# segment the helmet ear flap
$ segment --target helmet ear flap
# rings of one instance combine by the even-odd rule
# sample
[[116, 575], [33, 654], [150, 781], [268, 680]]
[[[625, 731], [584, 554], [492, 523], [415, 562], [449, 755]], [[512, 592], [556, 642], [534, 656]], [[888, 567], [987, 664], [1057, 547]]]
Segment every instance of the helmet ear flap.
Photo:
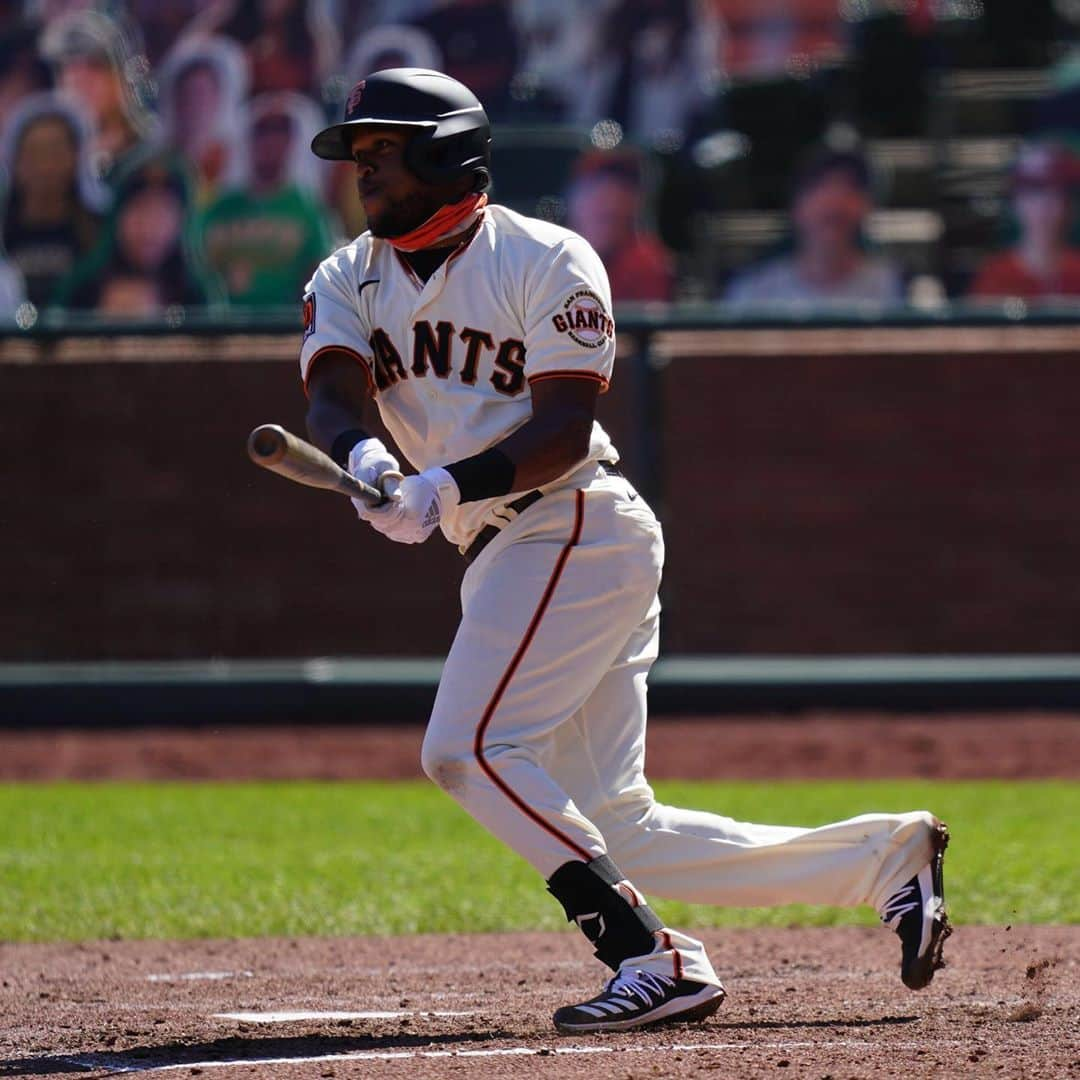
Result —
[[424, 129], [416, 132], [407, 141], [404, 152], [404, 162], [416, 177], [426, 183], [438, 183], [441, 179], [436, 171], [431, 168], [431, 155], [433, 136], [432, 130]]
[[422, 181], [429, 184], [447, 184], [459, 179], [464, 172], [460, 160], [470, 158], [477, 163], [466, 165], [473, 174], [472, 191], [483, 191], [490, 184], [490, 171], [478, 153], [473, 158], [475, 136], [469, 131], [439, 138], [433, 130], [421, 130], [411, 137], [405, 147], [404, 158], [406, 166]]

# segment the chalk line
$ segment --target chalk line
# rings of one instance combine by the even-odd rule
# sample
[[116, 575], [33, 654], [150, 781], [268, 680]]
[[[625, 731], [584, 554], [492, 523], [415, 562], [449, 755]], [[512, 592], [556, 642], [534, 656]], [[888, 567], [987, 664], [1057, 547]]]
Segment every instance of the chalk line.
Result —
[[[485, 1058], [539, 1056], [581, 1056], [603, 1054], [654, 1054], [678, 1052], [713, 1052], [739, 1050], [778, 1051], [809, 1050], [867, 1050], [881, 1045], [867, 1040], [797, 1041], [778, 1041], [766, 1042], [744, 1040], [728, 1042], [673, 1044], [658, 1046], [588, 1046], [578, 1045], [518, 1046], [482, 1049], [441, 1050], [365, 1051], [316, 1055], [258, 1058], [246, 1057], [198, 1061], [144, 1062], [122, 1065], [95, 1055], [72, 1056], [61, 1060], [84, 1069], [97, 1069], [119, 1074], [124, 1073], [208, 1069], [242, 1066], [259, 1066], [459, 1058]], [[924, 1049], [931, 1043], [924, 1041], [911, 1041], [902, 1043], [889, 1043], [890, 1048], [898, 1050]], [[933, 1040], [934, 1047], [963, 1045], [958, 1040]]]
[[247, 970], [239, 971], [211, 971], [180, 973], [171, 973], [149, 974], [145, 976], [146, 981], [153, 982], [214, 981], [220, 981], [235, 978], [254, 978], [254, 972]]

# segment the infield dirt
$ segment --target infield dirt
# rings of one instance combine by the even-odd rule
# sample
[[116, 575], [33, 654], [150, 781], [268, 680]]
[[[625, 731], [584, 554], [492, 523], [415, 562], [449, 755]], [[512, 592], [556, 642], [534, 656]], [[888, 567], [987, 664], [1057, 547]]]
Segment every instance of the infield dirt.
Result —
[[[556, 1006], [594, 993], [604, 972], [571, 933], [391, 938], [0, 946], [3, 969], [0, 1076], [107, 1076], [127, 1072], [217, 1078], [373, 1077], [398, 1078], [463, 1076], [589, 1078], [786, 1076], [859, 1080], [880, 1077], [1018, 1077], [1047, 1080], [1080, 1075], [1077, 1016], [1080, 1005], [1080, 928], [962, 928], [949, 941], [950, 963], [926, 992], [905, 991], [897, 976], [898, 948], [891, 933], [864, 928], [708, 932], [705, 936], [731, 997], [716, 1016], [700, 1024], [667, 1027], [644, 1033], [572, 1038], [556, 1036], [549, 1019]], [[392, 1014], [381, 1017], [331, 1016], [263, 1022], [272, 1011]], [[223, 1017], [226, 1012], [264, 1014], [241, 1019]]]

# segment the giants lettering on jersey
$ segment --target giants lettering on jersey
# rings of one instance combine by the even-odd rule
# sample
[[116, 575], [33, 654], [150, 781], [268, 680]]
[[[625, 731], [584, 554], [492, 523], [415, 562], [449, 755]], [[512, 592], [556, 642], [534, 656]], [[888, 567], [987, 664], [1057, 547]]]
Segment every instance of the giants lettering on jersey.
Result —
[[521, 393], [525, 388], [526, 347], [520, 339], [507, 338], [496, 346], [491, 333], [465, 326], [459, 333], [451, 322], [439, 320], [434, 327], [428, 320], [414, 322], [412, 329], [412, 348], [407, 352], [408, 364], [384, 328], [376, 327], [370, 335], [375, 386], [380, 391], [410, 377], [425, 377], [431, 374], [445, 380], [453, 376], [466, 385], [475, 385], [480, 363], [485, 353], [493, 353], [494, 370], [489, 381], [499, 393], [512, 397]]

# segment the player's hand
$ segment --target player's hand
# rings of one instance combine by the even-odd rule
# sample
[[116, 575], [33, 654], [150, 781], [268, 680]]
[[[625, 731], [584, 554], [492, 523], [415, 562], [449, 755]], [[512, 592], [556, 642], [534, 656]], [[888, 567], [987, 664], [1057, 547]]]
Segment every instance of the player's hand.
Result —
[[458, 504], [460, 494], [453, 477], [442, 468], [431, 468], [418, 475], [406, 477], [384, 509], [376, 510], [368, 519], [375, 529], [396, 542], [410, 544], [422, 543], [428, 539], [440, 523], [444, 514]]
[[[357, 479], [390, 494], [402, 477], [399, 463], [378, 438], [369, 438], [356, 444], [350, 452], [348, 460], [348, 472]], [[360, 519], [369, 521], [390, 509], [389, 502], [375, 509], [361, 499], [353, 498], [352, 502]]]

